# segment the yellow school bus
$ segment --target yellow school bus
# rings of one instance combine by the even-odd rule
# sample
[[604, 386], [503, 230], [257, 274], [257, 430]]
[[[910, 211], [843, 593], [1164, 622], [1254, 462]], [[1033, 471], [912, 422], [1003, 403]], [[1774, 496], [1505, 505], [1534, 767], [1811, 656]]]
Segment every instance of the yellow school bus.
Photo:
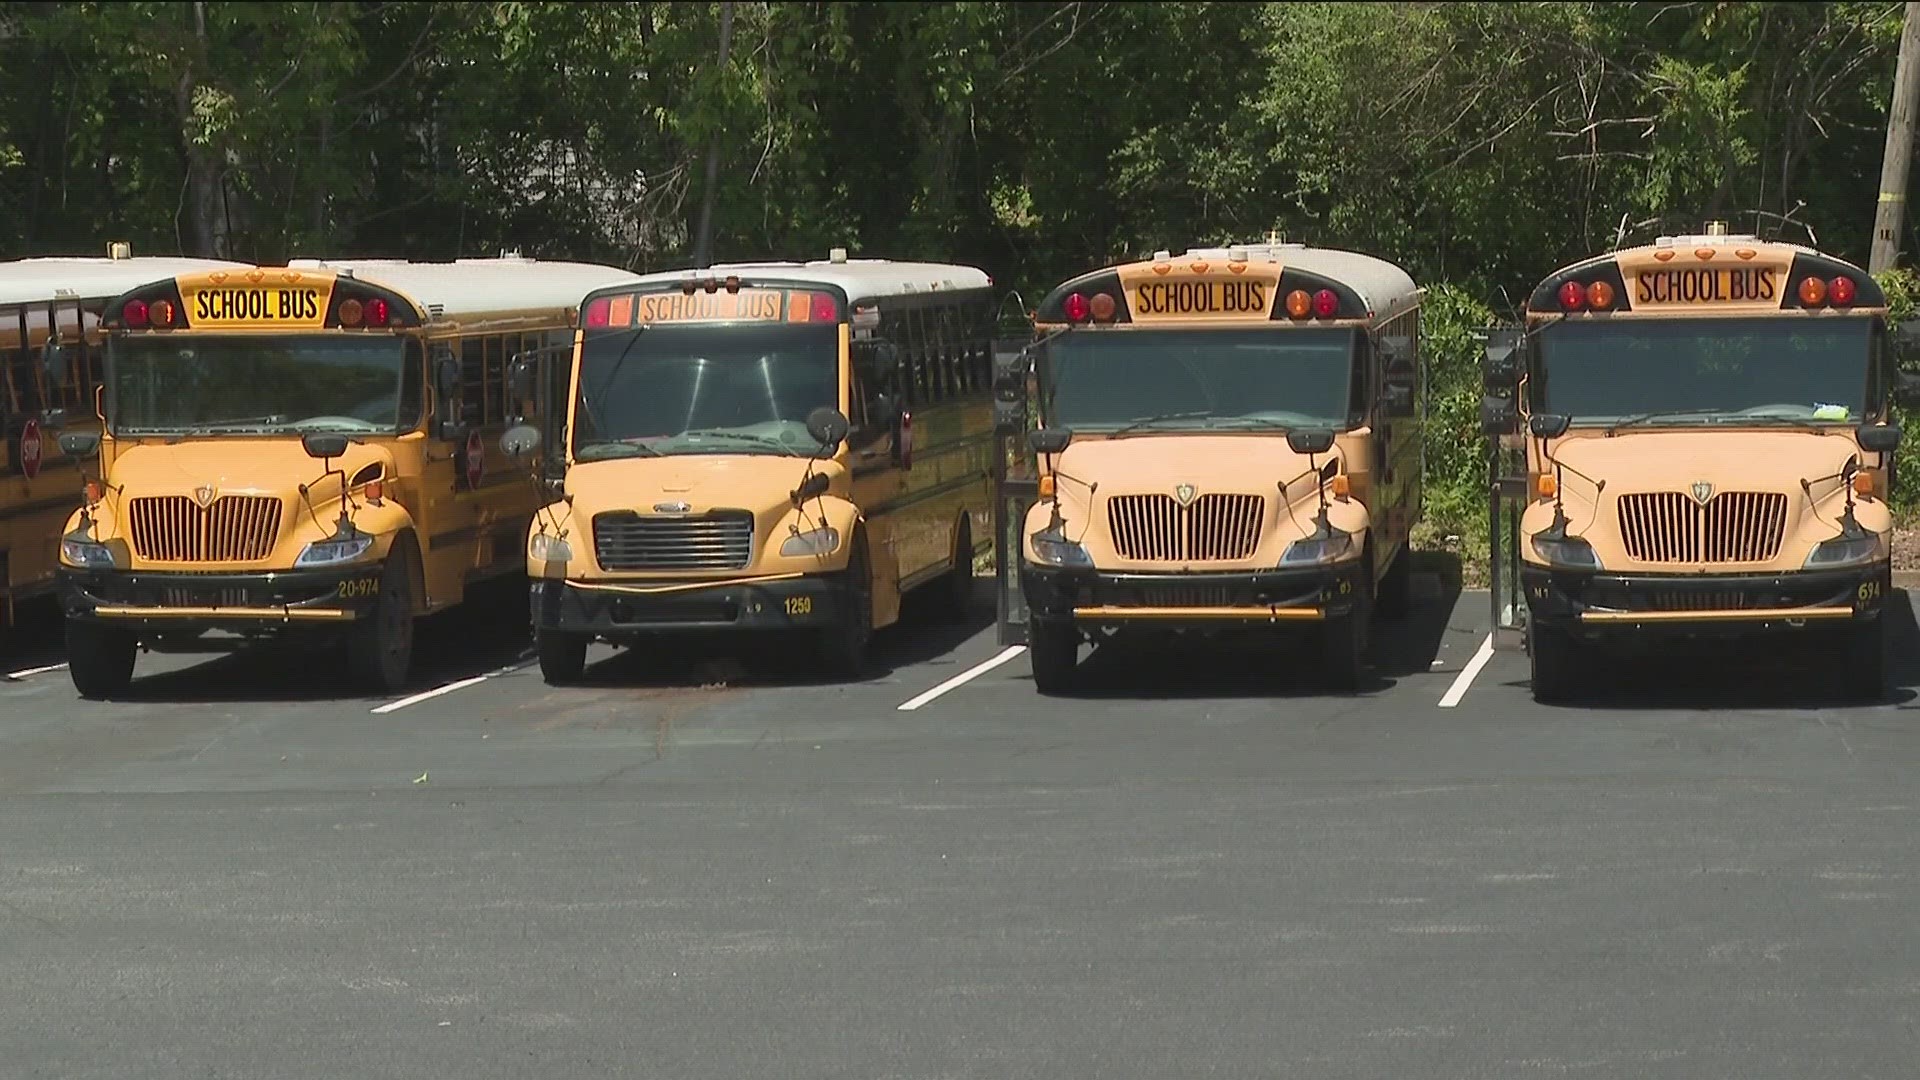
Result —
[[1369, 624], [1375, 609], [1396, 616], [1408, 601], [1408, 538], [1421, 513], [1423, 382], [1418, 329], [1423, 292], [1402, 268], [1368, 255], [1292, 244], [1251, 244], [1186, 251], [1095, 271], [1062, 283], [1041, 302], [1033, 317], [1040, 426], [1030, 431], [1030, 449], [1039, 456], [1038, 491], [1016, 539], [1032, 675], [1043, 692], [1073, 685], [1082, 643], [1151, 627], [1193, 633], [1284, 624], [1310, 628], [1320, 636], [1322, 671], [1338, 686], [1352, 688], [1364, 679]]
[[80, 693], [93, 697], [127, 686], [138, 649], [200, 652], [285, 633], [345, 644], [350, 677], [361, 687], [391, 690], [408, 679], [415, 617], [456, 605], [473, 581], [522, 572], [525, 525], [542, 498], [531, 478], [494, 449], [497, 436], [528, 409], [510, 395], [508, 369], [514, 355], [563, 345], [571, 336], [580, 297], [597, 287], [638, 277], [613, 267], [505, 257], [440, 263], [340, 259], [174, 275], [128, 290], [104, 307], [103, 435], [65, 434], [67, 452], [100, 461], [60, 545], [69, 670]]
[[1832, 688], [1873, 698], [1884, 691], [1892, 517], [1886, 499], [1898, 429], [1888, 425], [1890, 399], [1898, 386], [1883, 291], [1862, 268], [1809, 247], [1737, 235], [1715, 222], [1700, 235], [1671, 236], [1593, 257], [1555, 271], [1532, 290], [1523, 325], [1489, 335], [1482, 426], [1493, 439], [1493, 589], [1496, 648], [1527, 648], [1536, 698], [1558, 701], [1603, 678], [1609, 644], [1667, 649], [1684, 639], [1782, 633], [1837, 649]]
[[0, 480], [0, 627], [12, 622], [17, 602], [53, 592], [62, 524], [81, 501], [79, 463], [62, 452], [57, 440], [62, 431], [98, 431], [94, 405], [100, 361], [99, 316], [107, 301], [127, 289], [164, 275], [238, 268], [238, 263], [169, 257], [133, 256], [127, 244], [115, 243], [104, 257], [45, 257], [0, 263]]
[[898, 620], [903, 593], [924, 586], [954, 617], [964, 616], [975, 554], [984, 544], [989, 487], [992, 280], [974, 267], [849, 258], [838, 248], [825, 261], [742, 264], [655, 274], [587, 296], [563, 408], [548, 414], [546, 433], [522, 428], [508, 452], [524, 455], [542, 447], [559, 497], [536, 515], [525, 539], [540, 666], [549, 683], [576, 680], [594, 639], [626, 646], [652, 637], [766, 631], [809, 635], [822, 667], [841, 676], [859, 673], [871, 631]]

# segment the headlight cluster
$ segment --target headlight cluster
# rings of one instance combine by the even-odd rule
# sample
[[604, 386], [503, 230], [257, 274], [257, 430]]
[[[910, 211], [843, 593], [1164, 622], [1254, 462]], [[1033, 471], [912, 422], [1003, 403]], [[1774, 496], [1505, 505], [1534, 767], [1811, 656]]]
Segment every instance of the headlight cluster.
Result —
[[566, 563], [571, 561], [573, 555], [570, 544], [562, 537], [542, 532], [534, 535], [529, 541], [528, 554], [531, 561], [547, 563]]
[[1036, 561], [1048, 565], [1059, 567], [1091, 567], [1092, 559], [1083, 546], [1066, 538], [1059, 528], [1051, 527], [1030, 535], [1030, 540]]
[[373, 546], [374, 537], [364, 534], [338, 534], [330, 539], [308, 543], [295, 560], [295, 567], [318, 567], [335, 565], [352, 561], [365, 555]]
[[840, 540], [839, 532], [830, 526], [791, 534], [782, 542], [779, 555], [785, 557], [823, 556], [830, 553], [838, 547]]
[[114, 565], [111, 552], [105, 545], [84, 539], [67, 538], [62, 540], [61, 549], [62, 557], [70, 564], [84, 568], [110, 568]]
[[1582, 570], [1598, 570], [1602, 568], [1597, 556], [1588, 542], [1577, 537], [1558, 536], [1541, 533], [1531, 538], [1532, 549], [1544, 560], [1553, 567]]
[[1807, 569], [1828, 569], [1845, 567], [1871, 561], [1878, 549], [1878, 537], [1870, 533], [1856, 536], [1843, 536], [1822, 542], [1814, 547], [1803, 565]]
[[1284, 552], [1280, 561], [1280, 566], [1301, 566], [1326, 564], [1340, 561], [1354, 554], [1356, 549], [1352, 534], [1329, 525], [1309, 536], [1292, 542]]

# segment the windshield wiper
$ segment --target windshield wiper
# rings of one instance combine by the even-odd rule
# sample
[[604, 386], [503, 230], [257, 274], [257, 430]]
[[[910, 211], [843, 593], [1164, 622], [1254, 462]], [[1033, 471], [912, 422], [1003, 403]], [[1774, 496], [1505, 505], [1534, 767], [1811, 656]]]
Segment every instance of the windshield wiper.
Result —
[[582, 456], [595, 451], [615, 449], [641, 456], [662, 456], [660, 452], [645, 444], [615, 440], [603, 440], [577, 446], [575, 452], [576, 456]]
[[273, 414], [266, 416], [251, 418], [239, 418], [192, 426], [169, 434], [168, 443], [175, 444], [187, 438], [215, 434], [268, 432], [286, 421], [284, 415]]
[[794, 453], [793, 448], [788, 444], [774, 437], [750, 433], [736, 432], [714, 429], [695, 429], [683, 432], [677, 438], [692, 438], [699, 439], [708, 438], [731, 439], [777, 448], [784, 453]]
[[1608, 426], [1605, 433], [1610, 436], [1623, 427], [1635, 426], [1661, 418], [1691, 415], [1708, 415], [1723, 414], [1725, 410], [1706, 408], [1702, 409], [1676, 409], [1646, 412], [1621, 418]]
[[1212, 419], [1220, 418], [1220, 414], [1213, 410], [1173, 412], [1134, 419], [1112, 433], [1115, 437], [1158, 423], [1182, 420]]

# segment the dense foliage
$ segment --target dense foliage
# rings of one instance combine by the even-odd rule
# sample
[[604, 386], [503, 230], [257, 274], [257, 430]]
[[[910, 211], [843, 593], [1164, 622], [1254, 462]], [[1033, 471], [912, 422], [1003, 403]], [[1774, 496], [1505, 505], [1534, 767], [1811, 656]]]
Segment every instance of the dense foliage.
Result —
[[1430, 454], [1437, 529], [1465, 528], [1478, 495], [1468, 393], [1476, 330], [1552, 267], [1610, 245], [1619, 232], [1716, 217], [1775, 231], [1782, 216], [1811, 227], [1824, 248], [1865, 261], [1902, 5], [1897, 3], [406, 3], [0, 3], [0, 256], [98, 250], [104, 239], [130, 239], [136, 251], [221, 254], [264, 261], [333, 251], [442, 258], [508, 249], [659, 269], [688, 259], [714, 154], [714, 257], [815, 257], [837, 244], [865, 254], [975, 261], [1027, 297], [1081, 268], [1170, 246], [1279, 234], [1394, 257], [1435, 288], [1430, 333], [1443, 390]]

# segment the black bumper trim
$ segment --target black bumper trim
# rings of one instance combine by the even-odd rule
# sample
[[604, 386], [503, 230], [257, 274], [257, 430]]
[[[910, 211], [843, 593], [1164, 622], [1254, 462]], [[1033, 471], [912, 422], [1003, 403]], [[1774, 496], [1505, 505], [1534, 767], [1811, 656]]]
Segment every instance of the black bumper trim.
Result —
[[[1730, 627], [1793, 621], [1794, 609], [1852, 607], [1854, 621], [1878, 618], [1891, 588], [1890, 563], [1843, 569], [1762, 574], [1640, 574], [1572, 572], [1529, 565], [1521, 567], [1520, 577], [1530, 616], [1536, 622], [1564, 624], [1581, 622], [1582, 613], [1721, 611], [1741, 611], [1752, 616], [1729, 621]], [[1651, 627], [1663, 620], [1650, 619], [1645, 622], [1614, 622], [1637, 629]], [[1676, 620], [1676, 626], [1695, 627], [1684, 620]]]
[[[381, 569], [380, 563], [330, 569], [225, 573], [78, 570], [63, 566], [57, 574], [61, 605], [67, 618], [92, 619], [96, 608], [208, 608], [234, 607], [252, 609], [327, 610], [348, 612], [339, 622], [350, 622], [370, 616], [377, 602]], [[197, 619], [158, 615], [150, 621], [134, 616], [116, 616], [111, 620], [118, 625], [226, 625], [268, 627], [279, 624], [258, 614], [223, 618], [216, 614]]]
[[1023, 563], [1020, 582], [1032, 616], [1048, 620], [1069, 620], [1077, 607], [1320, 608], [1328, 618], [1340, 618], [1353, 610], [1360, 588], [1367, 586], [1362, 565], [1358, 561], [1329, 568], [1231, 573], [1117, 573], [1085, 568], [1055, 568]]
[[834, 576], [813, 575], [757, 582], [722, 582], [658, 592], [641, 592], [646, 584], [622, 588], [598, 588], [552, 579], [531, 582], [530, 597], [534, 624], [539, 628], [616, 639], [666, 633], [824, 628], [835, 624], [841, 616], [842, 592]]

